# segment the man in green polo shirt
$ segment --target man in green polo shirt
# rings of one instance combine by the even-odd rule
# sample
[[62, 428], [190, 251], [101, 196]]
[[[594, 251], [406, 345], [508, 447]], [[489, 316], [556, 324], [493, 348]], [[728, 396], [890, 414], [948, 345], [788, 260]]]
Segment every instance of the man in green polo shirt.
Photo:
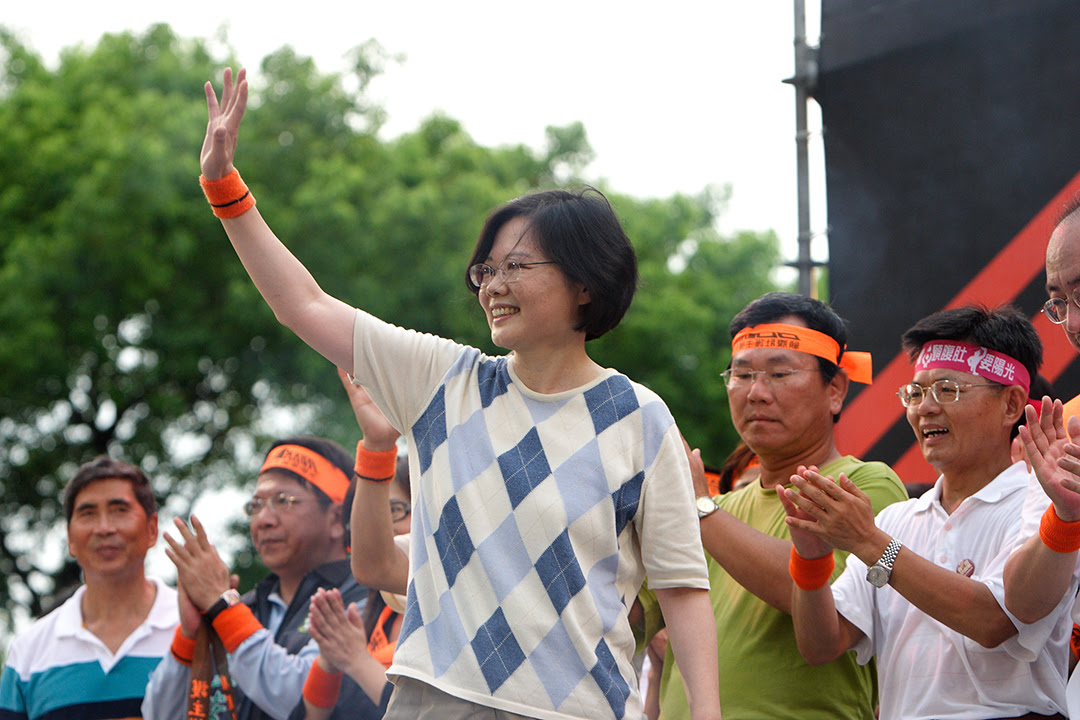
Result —
[[[869, 356], [846, 352], [845, 322], [821, 301], [789, 293], [770, 293], [750, 303], [732, 321], [733, 354], [731, 367], [725, 374], [732, 420], [740, 436], [758, 457], [762, 475], [744, 488], [715, 498], [709, 497], [697, 450], [692, 455], [703, 543], [708, 555], [719, 655], [719, 692], [725, 720], [796, 718], [800, 720], [873, 719], [877, 699], [873, 668], [859, 667], [852, 652], [824, 666], [809, 666], [798, 652], [790, 613], [792, 582], [788, 568], [792, 544], [776, 487], [787, 482], [801, 465], [819, 467], [826, 476], [846, 475], [871, 498], [875, 511], [908, 497], [898, 477], [887, 465], [840, 455], [832, 435], [851, 380], [870, 382]], [[660, 691], [661, 717], [665, 720], [689, 720], [681, 674], [669, 649], [665, 659]], [[662, 623], [654, 598], [647, 590], [640, 595], [649, 630]], [[845, 554], [837, 552], [835, 577], [843, 570]]]

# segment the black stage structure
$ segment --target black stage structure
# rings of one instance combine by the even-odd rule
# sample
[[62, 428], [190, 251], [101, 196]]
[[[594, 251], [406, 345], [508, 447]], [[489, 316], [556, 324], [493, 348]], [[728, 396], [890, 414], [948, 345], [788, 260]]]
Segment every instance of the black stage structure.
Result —
[[935, 472], [922, 460], [894, 391], [910, 378], [911, 366], [898, 348], [901, 333], [926, 314], [974, 301], [992, 305], [1013, 302], [1033, 319], [1047, 348], [1043, 372], [1065, 400], [1080, 392], [1080, 362], [1061, 331], [1038, 312], [1045, 298], [1043, 262], [1046, 242], [1063, 204], [1080, 189], [1080, 4], [1072, 0], [890, 0], [823, 0], [821, 16], [821, 38], [812, 93], [822, 108], [829, 232], [829, 284], [831, 305], [851, 323], [851, 348], [874, 353], [875, 383], [869, 387], [856, 386], [838, 428], [840, 451], [891, 463], [906, 482], [931, 481]]

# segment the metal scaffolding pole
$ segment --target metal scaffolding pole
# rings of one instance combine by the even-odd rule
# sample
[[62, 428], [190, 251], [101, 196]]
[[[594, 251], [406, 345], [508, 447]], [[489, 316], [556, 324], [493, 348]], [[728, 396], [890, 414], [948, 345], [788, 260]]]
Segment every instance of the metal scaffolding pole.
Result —
[[811, 245], [809, 171], [808, 149], [809, 135], [807, 116], [808, 101], [813, 92], [817, 76], [817, 48], [807, 44], [806, 36], [805, 0], [794, 0], [795, 18], [795, 76], [785, 81], [793, 85], [796, 92], [796, 140], [798, 224], [798, 255], [796, 260], [787, 264], [798, 269], [798, 293], [811, 297], [815, 294], [814, 269], [818, 264], [811, 258]]

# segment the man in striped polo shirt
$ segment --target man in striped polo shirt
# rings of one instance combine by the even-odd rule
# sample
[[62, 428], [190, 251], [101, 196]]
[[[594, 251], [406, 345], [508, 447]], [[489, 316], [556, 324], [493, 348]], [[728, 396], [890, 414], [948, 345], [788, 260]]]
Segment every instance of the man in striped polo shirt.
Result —
[[176, 591], [144, 574], [145, 556], [159, 536], [154, 496], [147, 476], [137, 467], [104, 456], [81, 466], [65, 489], [64, 499], [69, 551], [82, 570], [84, 581], [71, 598], [16, 637], [9, 650], [0, 683], [0, 720], [33, 720], [37, 718], [139, 718], [147, 680], [169, 648], [178, 619]]

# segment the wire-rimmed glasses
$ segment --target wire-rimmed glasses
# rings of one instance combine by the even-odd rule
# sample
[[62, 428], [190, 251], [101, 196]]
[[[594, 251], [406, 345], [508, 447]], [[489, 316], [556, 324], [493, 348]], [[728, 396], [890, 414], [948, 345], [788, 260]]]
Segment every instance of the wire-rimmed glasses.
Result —
[[1076, 287], [1067, 298], [1051, 298], [1046, 301], [1042, 307], [1042, 311], [1051, 322], [1055, 324], [1061, 324], [1065, 323], [1067, 319], [1069, 303], [1071, 303], [1080, 309], [1080, 287]]
[[489, 284], [497, 274], [504, 283], [513, 283], [519, 280], [523, 269], [536, 265], [555, 264], [555, 261], [546, 261], [524, 262], [513, 260], [506, 260], [499, 267], [494, 267], [485, 263], [476, 263], [469, 268], [468, 275], [470, 281], [476, 288], [482, 288]]
[[900, 387], [896, 393], [904, 407], [918, 407], [929, 392], [935, 401], [940, 404], [951, 404], [959, 401], [961, 390], [976, 387], [1005, 387], [998, 383], [962, 384], [950, 379], [939, 379], [928, 386], [924, 386], [917, 383], [910, 383]]
[[243, 510], [246, 516], [252, 518], [259, 514], [264, 507], [269, 507], [276, 515], [289, 510], [303, 499], [293, 496], [289, 496], [283, 492], [266, 498], [254, 497], [243, 505]]
[[798, 373], [813, 371], [817, 369], [778, 368], [767, 370], [753, 370], [741, 368], [729, 368], [720, 374], [729, 390], [747, 387], [751, 386], [756, 379], [760, 379], [765, 385], [782, 385]]

